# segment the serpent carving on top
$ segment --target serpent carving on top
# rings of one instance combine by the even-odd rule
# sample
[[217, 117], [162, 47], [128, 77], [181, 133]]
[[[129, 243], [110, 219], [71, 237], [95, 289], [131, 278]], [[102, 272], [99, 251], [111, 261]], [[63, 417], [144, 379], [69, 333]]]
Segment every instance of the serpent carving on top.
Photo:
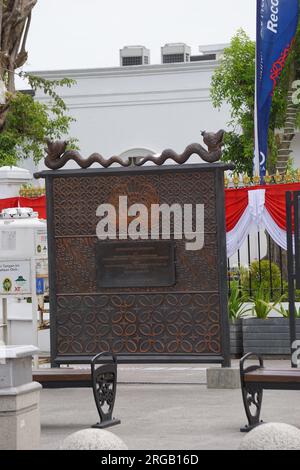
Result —
[[[141, 166], [148, 162], [152, 162], [157, 165], [163, 165], [168, 158], [179, 164], [185, 164], [193, 154], [198, 155], [204, 162], [213, 163], [219, 161], [222, 155], [222, 148], [223, 144], [224, 130], [220, 130], [215, 133], [203, 131], [201, 134], [204, 142], [208, 150], [198, 143], [188, 145], [182, 154], [177, 154], [173, 149], [166, 149], [158, 156], [149, 155], [134, 162], [134, 166]], [[93, 153], [87, 158], [83, 158], [77, 150], [67, 150], [68, 142], [64, 141], [60, 141], [52, 142], [48, 140], [47, 143], [45, 165], [52, 170], [57, 170], [65, 166], [68, 161], [74, 161], [83, 169], [89, 168], [92, 164], [97, 163], [106, 169], [113, 164], [116, 163], [125, 168], [133, 165], [132, 159], [124, 160], [116, 155], [106, 159], [98, 153]]]

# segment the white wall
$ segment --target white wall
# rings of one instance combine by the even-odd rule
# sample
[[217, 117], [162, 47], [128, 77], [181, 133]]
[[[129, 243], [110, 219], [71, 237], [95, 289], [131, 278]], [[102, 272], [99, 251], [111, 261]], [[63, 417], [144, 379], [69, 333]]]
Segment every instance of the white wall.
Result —
[[[96, 151], [107, 157], [121, 154], [132, 148], [146, 148], [157, 154], [166, 148], [172, 148], [180, 154], [191, 142], [203, 142], [199, 131], [204, 130], [215, 131], [221, 128], [227, 129], [227, 123], [230, 119], [229, 106], [223, 106], [220, 112], [213, 107], [210, 97], [211, 78], [214, 71], [219, 65], [219, 61], [200, 62], [92, 69], [33, 72], [35, 74], [51, 79], [66, 77], [75, 79], [78, 83], [71, 88], [57, 90], [69, 107], [70, 113], [77, 121], [71, 125], [70, 135], [78, 139], [81, 153], [85, 157]], [[300, 169], [300, 134], [297, 133], [292, 146], [295, 167]], [[32, 162], [24, 162], [24, 167], [34, 170]], [[42, 101], [46, 98], [41, 94], [37, 94], [37, 99]], [[42, 162], [38, 168], [44, 168]], [[68, 167], [75, 166], [69, 162]]]
[[[107, 157], [120, 154], [131, 148], [146, 148], [158, 153], [167, 148], [172, 148], [180, 154], [191, 142], [202, 142], [201, 130], [216, 131], [225, 127], [229, 119], [228, 107], [224, 107], [220, 113], [213, 108], [209, 94], [212, 73], [219, 64], [215, 60], [197, 63], [173, 64], [96, 69], [90, 70], [69, 70], [54, 72], [33, 72], [50, 79], [65, 77], [73, 78], [78, 82], [74, 87], [58, 90], [69, 108], [71, 114], [77, 121], [71, 125], [70, 135], [79, 139], [80, 152], [86, 157], [96, 151]], [[44, 100], [43, 95], [37, 95], [37, 99]]]

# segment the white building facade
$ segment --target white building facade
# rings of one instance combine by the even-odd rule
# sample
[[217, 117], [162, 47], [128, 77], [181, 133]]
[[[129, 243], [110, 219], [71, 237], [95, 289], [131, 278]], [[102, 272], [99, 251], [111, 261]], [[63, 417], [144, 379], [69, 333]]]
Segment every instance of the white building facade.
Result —
[[[166, 148], [171, 148], [180, 153], [192, 142], [202, 142], [201, 130], [216, 131], [225, 127], [230, 118], [229, 108], [225, 106], [219, 111], [213, 108], [210, 95], [211, 76], [220, 63], [217, 59], [180, 63], [170, 63], [155, 65], [143, 65], [83, 70], [67, 70], [39, 72], [33, 73], [49, 79], [56, 79], [67, 77], [76, 80], [76, 85], [58, 91], [68, 106], [70, 115], [77, 120], [71, 125], [70, 136], [77, 138], [81, 154], [85, 157], [94, 152], [100, 152], [105, 158], [113, 155], [130, 156], [144, 155], [149, 153], [158, 154]], [[47, 98], [39, 94], [35, 97], [42, 101]]]
[[[150, 65], [150, 51], [143, 46], [134, 46], [124, 47], [120, 52], [120, 67], [91, 69], [40, 71], [32, 73], [48, 79], [59, 79], [66, 77], [74, 79], [77, 84], [69, 88], [58, 89], [58, 92], [67, 104], [70, 114], [76, 121], [71, 125], [70, 136], [77, 138], [81, 154], [85, 157], [94, 152], [99, 152], [105, 157], [116, 155], [125, 157], [159, 153], [166, 148], [171, 148], [180, 153], [192, 142], [202, 142], [201, 130], [216, 131], [222, 128], [226, 130], [230, 119], [230, 109], [228, 105], [223, 105], [220, 111], [214, 108], [210, 96], [211, 81], [213, 73], [220, 63], [225, 44], [199, 46], [200, 56], [191, 56], [189, 46], [178, 43], [164, 45], [161, 50], [162, 64]], [[297, 132], [292, 145], [294, 167], [300, 167], [300, 136]], [[41, 101], [48, 99], [39, 92], [35, 97]], [[182, 56], [182, 62], [176, 62], [176, 58]], [[175, 63], [163, 63], [170, 60]], [[142, 65], [131, 65], [139, 62]]]

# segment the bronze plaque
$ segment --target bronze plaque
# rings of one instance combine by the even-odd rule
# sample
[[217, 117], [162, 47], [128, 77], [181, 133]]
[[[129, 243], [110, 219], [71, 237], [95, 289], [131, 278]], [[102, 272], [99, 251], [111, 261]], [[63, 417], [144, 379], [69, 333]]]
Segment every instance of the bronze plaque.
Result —
[[175, 285], [174, 243], [170, 241], [137, 241], [127, 242], [99, 242], [97, 246], [97, 282], [98, 288], [135, 287], [147, 287], [170, 286]]

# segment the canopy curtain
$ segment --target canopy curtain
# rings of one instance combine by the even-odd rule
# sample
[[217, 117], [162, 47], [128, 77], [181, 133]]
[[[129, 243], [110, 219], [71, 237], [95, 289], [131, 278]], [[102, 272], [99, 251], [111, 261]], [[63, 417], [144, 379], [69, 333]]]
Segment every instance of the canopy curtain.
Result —
[[227, 242], [227, 256], [230, 257], [242, 246], [249, 233], [254, 229], [259, 230], [266, 230], [275, 243], [285, 250], [287, 249], [286, 230], [286, 191], [300, 191], [300, 183], [292, 184], [270, 185], [238, 189], [232, 189], [226, 190], [226, 220]]

